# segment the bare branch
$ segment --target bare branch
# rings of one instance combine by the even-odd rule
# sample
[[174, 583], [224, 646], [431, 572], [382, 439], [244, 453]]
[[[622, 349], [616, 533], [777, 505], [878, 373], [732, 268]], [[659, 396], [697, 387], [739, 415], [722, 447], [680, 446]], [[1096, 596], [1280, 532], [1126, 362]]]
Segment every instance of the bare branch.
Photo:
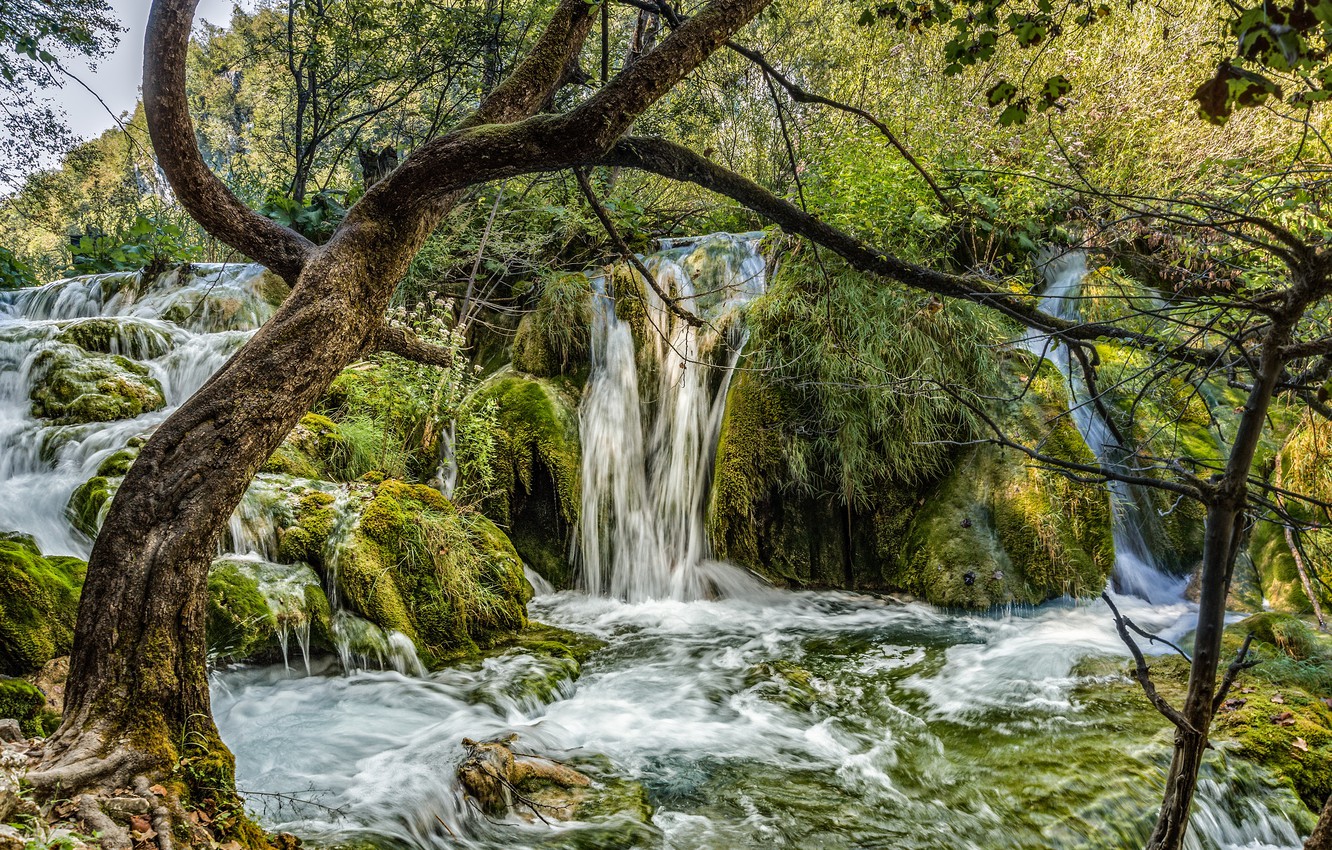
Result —
[[1121, 614], [1108, 593], [1102, 592], [1102, 598], [1111, 609], [1119, 636], [1129, 649], [1135, 661], [1134, 674], [1151, 704], [1165, 717], [1178, 728], [1196, 735], [1203, 734], [1194, 728], [1182, 714], [1165, 700], [1156, 690], [1150, 676], [1150, 671], [1140, 649], [1129, 633], [1126, 620]]
[[425, 365], [447, 367], [453, 364], [456, 353], [450, 349], [423, 341], [417, 335], [402, 327], [384, 323], [376, 330], [370, 350], [386, 351]]
[[1254, 666], [1259, 662], [1255, 660], [1246, 660], [1254, 637], [1253, 633], [1249, 632], [1246, 636], [1234, 659], [1228, 667], [1221, 683], [1213, 700], [1212, 711], [1214, 715], [1219, 710], [1239, 673]]

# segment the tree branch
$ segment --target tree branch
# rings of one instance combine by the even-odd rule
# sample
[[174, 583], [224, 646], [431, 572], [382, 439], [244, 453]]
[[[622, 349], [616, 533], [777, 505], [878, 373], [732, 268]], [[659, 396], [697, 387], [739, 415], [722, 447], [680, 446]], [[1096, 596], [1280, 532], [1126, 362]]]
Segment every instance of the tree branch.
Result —
[[584, 169], [573, 169], [579, 187], [623, 260], [635, 268], [670, 311], [687, 324], [696, 327], [702, 327], [704, 323], [698, 316], [682, 307], [676, 299], [662, 289], [654, 274], [644, 265], [636, 253], [629, 248], [604, 207], [596, 197]]
[[188, 109], [186, 89], [186, 55], [197, 0], [154, 0], [146, 30], [143, 78], [143, 98], [147, 124], [159, 166], [166, 175], [176, 198], [206, 231], [238, 251], [272, 270], [293, 285], [316, 246], [304, 237], [249, 209], [209, 170], [200, 153]]
[[1239, 673], [1256, 665], [1258, 661], [1246, 660], [1254, 637], [1253, 633], [1249, 632], [1246, 636], [1234, 659], [1228, 667], [1221, 683], [1213, 700], [1212, 711], [1214, 715], [1219, 710]]
[[979, 277], [953, 275], [913, 264], [870, 246], [776, 196], [749, 179], [724, 168], [681, 145], [660, 138], [630, 137], [619, 140], [598, 162], [649, 171], [676, 180], [690, 182], [733, 199], [793, 232], [832, 250], [858, 270], [886, 277], [917, 289], [949, 297], [960, 298], [989, 307], [1033, 329], [1062, 338], [1079, 340], [1114, 339], [1129, 342], [1181, 362], [1213, 368], [1219, 357], [1215, 351], [1185, 346], [1143, 333], [1106, 323], [1069, 321], [1041, 311], [1031, 297], [999, 289]]
[[1103, 592], [1101, 597], [1111, 609], [1119, 636], [1129, 649], [1135, 661], [1134, 673], [1149, 701], [1158, 711], [1178, 728], [1196, 735], [1202, 734], [1192, 726], [1184, 716], [1164, 699], [1156, 690], [1143, 654], [1130, 634], [1126, 625], [1126, 620], [1121, 614], [1108, 594]]
[[425, 342], [408, 329], [385, 322], [374, 333], [372, 344], [368, 347], [368, 351], [383, 351], [392, 353], [421, 364], [440, 367], [450, 367], [455, 361], [455, 352], [451, 349]]

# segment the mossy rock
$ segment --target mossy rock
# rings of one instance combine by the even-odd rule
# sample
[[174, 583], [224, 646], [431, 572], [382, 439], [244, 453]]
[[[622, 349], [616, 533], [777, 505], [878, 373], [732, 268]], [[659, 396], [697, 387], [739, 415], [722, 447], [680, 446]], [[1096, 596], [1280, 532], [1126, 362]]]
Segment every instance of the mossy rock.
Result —
[[141, 448], [146, 442], [148, 438], [140, 436], [132, 438], [125, 447], [114, 452], [104, 459], [98, 467], [96, 474], [103, 477], [123, 477], [137, 458]]
[[778, 659], [774, 661], [760, 662], [747, 670], [744, 679], [745, 686], [767, 699], [778, 702], [800, 711], [808, 711], [823, 700], [823, 696], [820, 690], [820, 682], [807, 670], [787, 660]]
[[[1332, 709], [1322, 696], [1332, 690], [1332, 663], [1328, 655], [1301, 661], [1294, 660], [1283, 648], [1261, 637], [1272, 627], [1276, 632], [1289, 625], [1289, 619], [1250, 618], [1227, 628], [1223, 636], [1222, 657], [1233, 658], [1251, 628], [1255, 634], [1250, 659], [1260, 663], [1239, 674], [1211, 727], [1212, 744], [1260, 765], [1290, 787], [1314, 813], [1318, 812], [1332, 791]], [[1140, 708], [1147, 708], [1146, 699], [1124, 659], [1079, 665], [1078, 675], [1097, 676], [1092, 690], [1116, 693], [1119, 701], [1127, 700]], [[1180, 705], [1186, 695], [1191, 665], [1175, 654], [1150, 658], [1151, 678], [1158, 692], [1173, 704]], [[1164, 729], [1169, 723], [1155, 714], [1147, 714]], [[1318, 638], [1326, 653], [1327, 638]]]
[[1232, 626], [1235, 631], [1252, 633], [1255, 639], [1278, 649], [1295, 661], [1304, 661], [1332, 658], [1332, 639], [1325, 635], [1318, 635], [1309, 624], [1293, 616], [1272, 612], [1264, 612], [1247, 618]]
[[62, 424], [73, 424], [112, 421], [131, 418], [162, 408], [166, 403], [161, 386], [146, 367], [119, 355], [88, 354], [72, 344], [42, 350], [33, 366], [33, 384], [29, 394], [33, 416]]
[[513, 341], [512, 360], [515, 368], [538, 377], [551, 377], [564, 374], [586, 374], [590, 366], [591, 328], [593, 318], [591, 286], [585, 274], [556, 274], [546, 280], [534, 310], [520, 321]]
[[58, 341], [78, 346], [86, 352], [124, 356], [136, 360], [154, 359], [164, 355], [174, 347], [174, 338], [171, 334], [152, 322], [140, 319], [95, 317], [73, 321], [64, 326], [56, 337]]
[[75, 490], [66, 506], [66, 516], [74, 527], [89, 538], [95, 538], [105, 517], [109, 504], [120, 484], [121, 478], [109, 478], [98, 475], [85, 482]]
[[493, 403], [497, 420], [496, 449], [491, 465], [495, 496], [483, 502], [483, 513], [510, 529], [511, 539], [522, 559], [557, 588], [571, 587], [572, 568], [569, 562], [570, 534], [577, 525], [581, 501], [581, 453], [576, 405], [570, 386], [557, 380], [533, 379], [505, 371], [486, 382], [466, 401], [466, 410], [476, 410]]
[[0, 675], [19, 675], [34, 672], [53, 658], [70, 652], [80, 593], [87, 565], [77, 558], [54, 556], [44, 557], [30, 536], [11, 533], [0, 534]]
[[605, 642], [591, 635], [567, 630], [531, 621], [519, 632], [501, 638], [490, 648], [480, 653], [478, 660], [503, 656], [529, 656], [532, 663], [525, 667], [517, 665], [518, 659], [510, 659], [511, 668], [503, 683], [504, 695], [526, 706], [541, 706], [571, 695], [573, 682], [581, 675], [582, 666], [593, 653], [606, 646]]
[[40, 689], [23, 679], [0, 677], [0, 719], [12, 719], [18, 721], [24, 734], [33, 737], [49, 735], [58, 726], [59, 716], [46, 709], [46, 698]]
[[[884, 485], [876, 504], [866, 507], [848, 506], [834, 497], [811, 495], [789, 488], [788, 433], [799, 403], [781, 386], [769, 382], [756, 371], [740, 370], [729, 389], [715, 457], [714, 476], [708, 511], [708, 528], [715, 555], [741, 565], [780, 586], [889, 590], [884, 575], [896, 557], [897, 541], [914, 507], [914, 489]], [[888, 546], [880, 545], [890, 537], [894, 542]]]
[[244, 558], [223, 558], [215, 561], [210, 567], [208, 581], [207, 637], [210, 657], [223, 662], [265, 659], [275, 657], [281, 650], [281, 635], [299, 632], [307, 635], [313, 645], [332, 647], [330, 606], [315, 572], [309, 566], [275, 564]]
[[[969, 608], [983, 608], [1011, 602], [1037, 603], [1060, 596], [1093, 596], [1102, 591], [1114, 566], [1110, 499], [1103, 488], [1075, 483], [1053, 471], [1041, 468], [1021, 454], [984, 444], [964, 451], [950, 473], [925, 497], [912, 522], [894, 583], [936, 604]], [[1004, 364], [1015, 400], [998, 411], [999, 425], [1015, 439], [1057, 459], [1086, 464], [1095, 460], [1067, 413], [1067, 392], [1063, 375], [1047, 360], [1035, 365], [1025, 353], [1017, 353]]]
[[356, 611], [380, 627], [401, 632], [414, 641], [421, 656], [429, 662], [471, 655], [526, 625], [525, 605], [530, 595], [521, 560], [503, 532], [485, 517], [470, 511], [460, 511], [434, 488], [388, 479], [375, 488], [336, 562], [336, 579], [341, 596]]

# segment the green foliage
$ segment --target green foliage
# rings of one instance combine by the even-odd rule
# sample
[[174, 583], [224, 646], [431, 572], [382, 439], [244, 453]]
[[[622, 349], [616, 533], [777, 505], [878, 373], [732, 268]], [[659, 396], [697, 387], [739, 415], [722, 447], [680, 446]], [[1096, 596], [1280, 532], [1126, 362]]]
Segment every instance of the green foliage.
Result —
[[991, 389], [996, 370], [991, 350], [1001, 331], [993, 319], [981, 310], [963, 302], [942, 303], [857, 273], [826, 257], [819, 263], [807, 252], [789, 257], [779, 268], [767, 293], [752, 304], [748, 316], [753, 335], [748, 351], [752, 367], [769, 373], [768, 380], [780, 384], [790, 413], [782, 448], [794, 486], [808, 493], [831, 493], [848, 504], [871, 505], [879, 488], [889, 482], [912, 485], [931, 480], [943, 472], [950, 450], [947, 442], [969, 440], [978, 433], [976, 418], [960, 398], [975, 397]]
[[81, 236], [73, 247], [71, 263], [67, 271], [70, 275], [95, 274], [108, 272], [144, 270], [144, 274], [149, 277], [159, 274], [171, 265], [199, 259], [200, 251], [190, 236], [180, 227], [169, 221], [149, 218], [141, 213], [128, 226], [112, 234], [103, 234], [98, 227]]
[[64, 69], [61, 57], [79, 56], [94, 59], [113, 48], [119, 28], [110, 5], [106, 0], [71, 0], [55, 4], [38, 0], [6, 0], [0, 7], [0, 99], [4, 100], [6, 120], [0, 130], [0, 186], [15, 187], [31, 163], [43, 155], [63, 150], [72, 140], [59, 112], [39, 92], [63, 82]]
[[349, 204], [356, 199], [345, 192], [323, 190], [301, 201], [297, 201], [279, 192], [270, 192], [259, 212], [284, 226], [294, 230], [318, 244], [325, 243], [345, 217]]
[[34, 275], [32, 267], [21, 260], [8, 248], [0, 247], [0, 291], [17, 289], [28, 286], [36, 285], [38, 282]]
[[536, 309], [520, 321], [513, 344], [513, 362], [515, 367], [538, 377], [549, 377], [570, 372], [586, 365], [590, 357], [592, 310], [591, 302], [592, 292], [586, 276], [582, 274], [557, 274], [546, 278]]
[[86, 567], [83, 561], [73, 558], [42, 555], [31, 537], [18, 534], [0, 534], [0, 674], [13, 675], [33, 672], [55, 656], [69, 654], [80, 592]]

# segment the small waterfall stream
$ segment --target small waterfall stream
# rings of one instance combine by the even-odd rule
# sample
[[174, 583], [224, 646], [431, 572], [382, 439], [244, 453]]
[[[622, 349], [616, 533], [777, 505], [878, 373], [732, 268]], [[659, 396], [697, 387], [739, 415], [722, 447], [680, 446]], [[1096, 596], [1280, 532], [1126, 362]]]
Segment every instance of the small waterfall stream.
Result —
[[[635, 340], [630, 325], [616, 317], [616, 298], [638, 297], [639, 293], [607, 293], [605, 278], [597, 278], [594, 311], [592, 373], [579, 416], [583, 457], [583, 502], [576, 547], [583, 590], [632, 601], [662, 598], [691, 600], [758, 587], [756, 582], [736, 567], [712, 559], [704, 520], [714, 457], [731, 376], [747, 339], [742, 323], [733, 320], [737, 311], [765, 288], [765, 261], [756, 248], [762, 233], [736, 236], [720, 235], [669, 245], [649, 261], [660, 288], [705, 321], [705, 328], [691, 326], [673, 313], [645, 286], [649, 340]], [[656, 374], [651, 399], [641, 398], [640, 349]]]
[[[1107, 485], [1111, 496], [1114, 519], [1112, 529], [1116, 558], [1112, 582], [1117, 592], [1160, 603], [1180, 600], [1187, 582], [1162, 571], [1153, 550], [1148, 533], [1156, 520], [1149, 495], [1140, 487], [1118, 480], [1110, 480]], [[1053, 362], [1069, 381], [1070, 414], [1088, 446], [1105, 469], [1126, 474], [1137, 473], [1129, 457], [1094, 404], [1080, 370], [1072, 368], [1068, 348], [1047, 337], [1035, 337], [1025, 341], [1027, 349]], [[1088, 273], [1085, 253], [1072, 251], [1051, 256], [1044, 261], [1044, 274], [1047, 283], [1040, 304], [1042, 310], [1063, 319], [1076, 320], [1080, 317], [1080, 294], [1083, 281]]]
[[[532, 619], [597, 635], [607, 642], [573, 680], [569, 661], [511, 652], [478, 663], [426, 672], [408, 642], [340, 609], [333, 614], [338, 656], [310, 654], [308, 625], [293, 616], [282, 634], [295, 639], [287, 664], [219, 670], [213, 676], [213, 710], [252, 806], [271, 828], [293, 831], [318, 846], [373, 846], [417, 850], [602, 847], [695, 850], [790, 847], [848, 850], [861, 847], [1097, 850], [1141, 846], [1159, 801], [1169, 742], [1156, 715], [1109, 698], [1079, 666], [1089, 657], [1123, 665], [1125, 655], [1103, 603], [1047, 605], [1032, 611], [966, 616], [849, 593], [776, 592], [710, 557], [703, 516], [728, 383], [746, 340], [732, 313], [764, 288], [755, 234], [672, 244], [647, 261], [662, 284], [709, 321], [703, 330], [682, 326], [649, 294], [647, 316], [665, 332], [634, 340], [635, 328], [615, 315], [612, 291], [597, 297], [594, 367], [582, 409], [586, 518], [577, 541], [585, 593], [555, 593], [533, 573]], [[64, 515], [71, 492], [132, 438], [148, 433], [225, 361], [271, 311], [256, 266], [203, 267], [146, 281], [130, 274], [79, 278], [0, 297], [0, 529], [33, 533], [47, 552], [87, 555], [88, 543]], [[557, 758], [596, 755], [613, 774], [641, 783], [657, 812], [647, 827], [616, 818], [554, 825], [481, 815], [465, 804], [455, 778], [464, 738], [495, 738], [516, 733], [524, 750]], [[143, 364], [161, 384], [167, 406], [133, 418], [85, 425], [55, 425], [31, 415], [35, 363], [73, 324], [114, 317], [112, 350]], [[1313, 819], [1287, 786], [1221, 750], [1206, 760], [1189, 850], [1296, 850]], [[224, 548], [237, 568], [265, 572], [269, 606], [290, 613], [315, 575], [307, 566], [275, 564], [280, 479], [261, 475], [232, 519]], [[1120, 589], [1153, 599], [1126, 598], [1121, 605], [1144, 627], [1176, 640], [1190, 628], [1194, 611], [1174, 593], [1132, 583], [1131, 567], [1121, 571]], [[1082, 274], [1074, 262], [1048, 292], [1063, 309]], [[1150, 571], [1150, 549], [1115, 530], [1122, 565], [1132, 553]], [[345, 519], [340, 485], [309, 483], [334, 495], [335, 515]], [[1089, 420], [1083, 431], [1092, 446], [1110, 445]], [[325, 554], [325, 569], [337, 573], [337, 542]]]

